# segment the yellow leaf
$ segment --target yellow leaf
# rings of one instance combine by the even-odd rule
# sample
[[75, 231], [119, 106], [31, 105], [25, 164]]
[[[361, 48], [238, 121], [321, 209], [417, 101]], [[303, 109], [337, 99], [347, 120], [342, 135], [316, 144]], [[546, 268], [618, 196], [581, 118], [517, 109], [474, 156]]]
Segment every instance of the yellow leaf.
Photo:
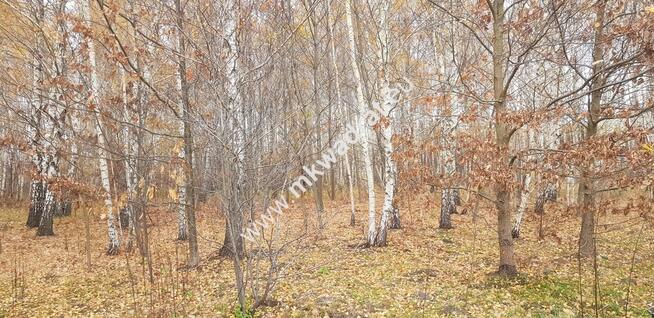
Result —
[[168, 190], [168, 192], [169, 198], [173, 201], [178, 201], [178, 194], [176, 190], [172, 188]]
[[173, 149], [173, 153], [176, 155], [180, 155], [182, 150], [183, 144], [182, 142], [177, 142], [179, 143], [176, 143]]
[[149, 200], [152, 200], [154, 197], [156, 191], [156, 187], [151, 185], [148, 189], [147, 192], [147, 196]]

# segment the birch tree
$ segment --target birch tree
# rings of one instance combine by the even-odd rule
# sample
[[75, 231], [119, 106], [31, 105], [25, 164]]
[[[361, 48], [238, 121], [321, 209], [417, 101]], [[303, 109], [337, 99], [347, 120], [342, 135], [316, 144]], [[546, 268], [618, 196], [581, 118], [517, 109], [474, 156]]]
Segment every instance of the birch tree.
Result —
[[[337, 106], [336, 109], [341, 112], [344, 118], [348, 118], [346, 110], [342, 102], [342, 98], [340, 80], [340, 73], [337, 61], [337, 53], [335, 44], [334, 25], [334, 15], [331, 9], [333, 4], [330, 0], [328, 7], [328, 24], [330, 39], [330, 49], [332, 66], [334, 70], [335, 89]], [[353, 178], [350, 163], [349, 148], [345, 154], [344, 163], [348, 188], [350, 207], [350, 226], [355, 226], [356, 220], [356, 211], [355, 204]]]
[[382, 121], [380, 121], [381, 131], [381, 143], [383, 147], [384, 171], [384, 199], [381, 214], [381, 218], [377, 235], [375, 239], [374, 245], [379, 246], [385, 246], [387, 243], [387, 233], [391, 217], [395, 210], [394, 203], [394, 198], [396, 183], [397, 167], [393, 157], [394, 151], [392, 140], [394, 132], [394, 122], [393, 113], [397, 107], [401, 92], [399, 89], [390, 87], [389, 75], [390, 44], [389, 39], [389, 25], [388, 16], [391, 4], [389, 0], [380, 2], [380, 24], [378, 38], [378, 59], [380, 63], [379, 77], [380, 83], [381, 111]]
[[368, 228], [366, 237], [366, 241], [369, 246], [375, 245], [375, 240], [377, 236], [376, 220], [375, 201], [374, 176], [371, 157], [369, 144], [370, 136], [370, 128], [366, 126], [365, 119], [363, 116], [367, 112], [368, 108], [366, 100], [364, 96], [364, 83], [361, 76], [361, 72], [359, 68], [352, 10], [352, 0], [347, 0], [345, 6], [350, 56], [354, 78], [356, 86], [356, 101], [359, 114], [357, 118], [357, 125], [362, 151], [363, 161], [366, 178], [368, 194]]
[[525, 211], [526, 211], [529, 200], [532, 187], [532, 174], [528, 173], [525, 177], [523, 187], [520, 196], [519, 202], [516, 213], [515, 222], [512, 229], [512, 236], [515, 240], [520, 237], [520, 231]]
[[193, 140], [190, 103], [189, 98], [189, 85], [186, 78], [187, 74], [186, 57], [186, 46], [184, 36], [184, 12], [180, 0], [175, 0], [177, 14], [179, 62], [178, 63], [177, 82], [180, 95], [180, 109], [179, 113], [182, 114], [182, 123], [180, 130], [183, 140], [183, 149], [181, 149], [179, 154], [183, 161], [183, 173], [179, 185], [179, 219], [182, 220], [179, 228], [178, 239], [182, 240], [186, 238], [186, 232], [188, 232], [189, 250], [189, 259], [188, 264], [191, 268], [197, 266], [199, 262], [195, 208], [193, 203], [194, 193], [193, 144]]
[[[226, 41], [226, 56], [225, 71], [226, 75], [225, 90], [227, 94], [228, 109], [227, 120], [231, 132], [230, 155], [233, 156], [228, 187], [224, 197], [228, 203], [226, 211], [226, 231], [223, 246], [220, 251], [221, 255], [230, 255], [237, 261], [243, 254], [243, 239], [240, 235], [243, 224], [243, 217], [242, 202], [246, 184], [244, 167], [245, 155], [245, 111], [243, 107], [241, 79], [241, 72], [239, 62], [240, 52], [238, 38], [239, 5], [236, 0], [227, 1], [224, 31], [224, 37]], [[243, 293], [239, 287], [239, 299], [244, 304]], [[237, 279], [240, 283], [243, 279]]]
[[[94, 117], [94, 124], [97, 141], [97, 151], [102, 187], [104, 191], [104, 202], [107, 220], [108, 238], [107, 254], [112, 255], [118, 254], [120, 245], [119, 239], [114, 222], [113, 207], [113, 202], [111, 192], [107, 147], [107, 141], [103, 129], [103, 123], [99, 108], [100, 104], [101, 90], [97, 64], [94, 39], [87, 34], [86, 41], [88, 52], [88, 61], [90, 69], [90, 85], [89, 98], [90, 102], [88, 106], [93, 113]], [[91, 3], [84, 3], [82, 8], [85, 22], [86, 32], [92, 32], [92, 7]]]

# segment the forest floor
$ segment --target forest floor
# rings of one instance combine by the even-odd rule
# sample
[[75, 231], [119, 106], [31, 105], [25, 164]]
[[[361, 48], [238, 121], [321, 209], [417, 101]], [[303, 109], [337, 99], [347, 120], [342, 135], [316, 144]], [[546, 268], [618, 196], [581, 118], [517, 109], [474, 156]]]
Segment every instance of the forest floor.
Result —
[[[585, 314], [595, 317], [592, 264], [583, 263], [581, 272], [576, 252], [579, 221], [575, 215], [555, 204], [546, 208], [544, 241], [537, 238], [538, 218], [530, 211], [527, 216], [521, 239], [516, 242], [516, 254], [520, 275], [513, 279], [505, 279], [491, 274], [496, 270], [498, 255], [495, 226], [496, 219], [491, 209], [481, 206], [475, 218], [470, 208], [466, 214], [453, 216], [454, 230], [438, 230], [435, 200], [426, 200], [432, 193], [412, 196], [411, 207], [402, 205], [403, 229], [390, 231], [388, 247], [359, 249], [365, 231], [364, 206], [358, 206], [357, 226], [349, 227], [349, 206], [345, 200], [327, 201], [326, 227], [319, 233], [315, 230], [289, 246], [278, 262], [283, 269], [272, 297], [274, 306], [260, 307], [256, 317], [579, 317], [582, 303]], [[79, 208], [72, 217], [55, 219], [55, 237], [36, 237], [34, 229], [25, 229], [26, 207], [0, 209], [0, 317], [43, 317], [180, 316], [229, 317], [234, 315], [236, 304], [233, 264], [230, 260], [212, 257], [223, 242], [224, 220], [208, 203], [199, 210], [201, 267], [194, 271], [183, 270], [186, 244], [176, 241], [176, 217], [164, 207], [151, 210], [150, 240], [154, 283], [148, 283], [148, 270], [137, 252], [106, 257], [106, 224], [97, 208], [90, 218], [90, 271], [87, 262], [84, 212]], [[654, 227], [635, 215], [601, 215], [598, 224], [599, 236], [597, 266], [599, 288], [597, 317], [648, 317], [647, 305], [654, 302]], [[303, 209], [314, 219], [312, 202], [295, 202], [279, 222], [287, 229], [283, 238], [302, 231]], [[313, 221], [308, 228], [316, 228]]]

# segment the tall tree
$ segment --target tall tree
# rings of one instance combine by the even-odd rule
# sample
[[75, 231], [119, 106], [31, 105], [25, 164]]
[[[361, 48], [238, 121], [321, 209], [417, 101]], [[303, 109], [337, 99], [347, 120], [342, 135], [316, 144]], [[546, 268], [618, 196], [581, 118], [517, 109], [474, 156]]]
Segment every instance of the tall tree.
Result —
[[357, 107], [359, 114], [357, 117], [357, 126], [362, 150], [363, 162], [366, 175], [367, 188], [368, 192], [368, 227], [366, 241], [369, 246], [373, 246], [377, 237], [375, 199], [374, 176], [369, 144], [370, 136], [370, 129], [366, 124], [366, 119], [364, 117], [368, 110], [368, 106], [364, 94], [364, 84], [358, 62], [357, 47], [355, 36], [354, 23], [352, 9], [352, 2], [355, 0], [347, 0], [345, 6], [350, 56], [356, 88], [356, 97]]
[[[109, 172], [109, 155], [107, 150], [108, 144], [103, 128], [103, 121], [100, 112], [101, 90], [97, 64], [94, 39], [89, 34], [85, 34], [88, 53], [88, 61], [90, 69], [90, 75], [91, 79], [90, 83], [89, 102], [88, 108], [92, 111], [97, 141], [97, 152], [102, 186], [107, 220], [108, 238], [107, 254], [112, 255], [118, 254], [120, 243], [114, 220], [112, 195]], [[92, 33], [92, 3], [85, 2], [82, 8], [87, 33]]]
[[175, 0], [177, 14], [179, 62], [178, 63], [177, 81], [180, 94], [180, 112], [183, 122], [180, 128], [183, 140], [183, 149], [180, 153], [180, 156], [183, 160], [183, 176], [180, 185], [179, 197], [180, 209], [180, 218], [184, 220], [185, 224], [184, 228], [180, 225], [178, 239], [186, 239], [186, 237], [182, 237], [182, 233], [188, 231], [189, 253], [188, 266], [193, 267], [198, 266], [199, 260], [195, 207], [193, 203], [194, 194], [193, 143], [193, 138], [191, 118], [191, 111], [189, 97], [189, 84], [187, 80], [186, 51], [184, 28], [184, 12], [180, 0]]

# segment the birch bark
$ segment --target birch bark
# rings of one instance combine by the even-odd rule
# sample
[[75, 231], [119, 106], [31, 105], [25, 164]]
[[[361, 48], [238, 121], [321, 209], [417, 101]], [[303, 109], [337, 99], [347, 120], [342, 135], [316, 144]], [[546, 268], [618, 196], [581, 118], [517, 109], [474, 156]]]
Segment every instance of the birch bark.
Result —
[[[333, 14], [328, 10], [329, 17], [328, 22], [330, 38], [331, 59], [335, 73], [335, 86], [337, 102], [337, 109], [341, 111], [346, 119], [347, 117], [345, 108], [342, 104], [342, 98], [340, 86], [340, 79], [339, 70], [337, 62], [334, 31], [333, 29], [334, 21]], [[349, 148], [345, 154], [345, 166], [347, 177], [351, 213], [350, 220], [350, 226], [354, 226], [356, 221], [355, 210], [354, 190], [352, 173], [350, 165], [349, 152]], [[331, 1], [330, 5], [329, 9], [331, 9]]]
[[365, 121], [364, 115], [369, 110], [363, 93], [364, 85], [358, 64], [357, 48], [356, 44], [352, 10], [352, 0], [346, 0], [346, 17], [348, 33], [348, 37], [350, 48], [350, 55], [356, 86], [356, 92], [359, 115], [357, 122], [357, 126], [360, 134], [359, 138], [362, 148], [362, 153], [368, 191], [368, 227], [366, 239], [368, 245], [374, 245], [377, 234], [375, 205], [374, 176], [369, 145], [370, 133]]
[[[113, 202], [111, 194], [108, 160], [108, 155], [106, 149], [107, 145], [107, 141], [103, 131], [103, 124], [101, 115], [98, 108], [99, 104], [100, 85], [98, 75], [95, 48], [93, 38], [87, 38], [88, 56], [91, 74], [91, 99], [92, 103], [91, 107], [94, 114], [96, 135], [98, 147], [97, 151], [102, 185], [104, 192], [104, 203], [107, 216], [108, 242], [106, 253], [109, 255], [114, 255], [118, 254], [120, 245], [118, 236], [114, 222], [113, 207]], [[92, 8], [90, 3], [84, 2], [83, 9], [86, 27], [91, 29]]]
[[519, 204], [517, 208], [515, 222], [512, 231], [512, 236], [515, 240], [520, 237], [520, 230], [524, 215], [532, 189], [532, 173], [525, 175], [525, 178], [522, 191], [521, 192]]
[[[183, 150], [181, 154], [184, 160], [183, 169], [183, 183], [180, 187], [180, 214], [184, 213], [185, 219], [185, 228], [188, 234], [189, 252], [188, 267], [196, 267], [199, 262], [199, 257], [195, 211], [194, 200], [194, 191], [193, 182], [194, 178], [193, 157], [193, 138], [191, 126], [189, 91], [189, 85], [187, 81], [186, 74], [187, 67], [186, 62], [186, 47], [184, 39], [184, 12], [182, 8], [180, 0], [175, 0], [176, 9], [178, 14], [177, 18], [177, 22], [179, 30], [178, 35], [179, 60], [178, 71], [178, 83], [180, 94], [180, 111], [183, 123], [180, 128], [180, 132], [183, 137]], [[183, 229], [180, 226], [180, 235]], [[182, 202], [182, 192], [184, 196]]]

